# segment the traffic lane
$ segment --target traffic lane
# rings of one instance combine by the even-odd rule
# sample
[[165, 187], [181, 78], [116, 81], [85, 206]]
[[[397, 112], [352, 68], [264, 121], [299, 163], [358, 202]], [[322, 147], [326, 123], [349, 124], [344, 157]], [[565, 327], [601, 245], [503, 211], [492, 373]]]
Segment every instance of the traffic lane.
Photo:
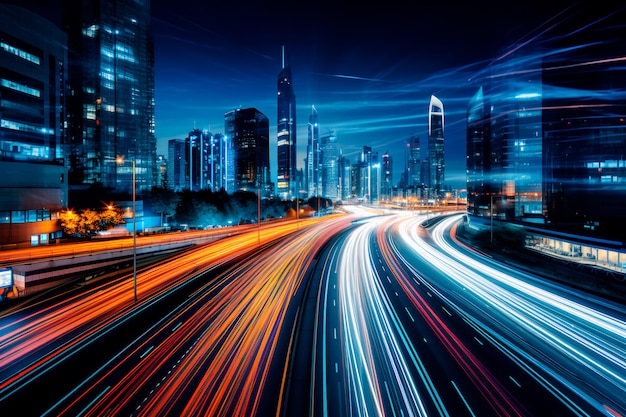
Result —
[[[492, 365], [500, 359], [493, 361], [492, 352], [486, 355], [477, 355], [474, 351], [483, 348], [484, 343], [466, 323], [450, 309], [449, 305], [433, 291], [423, 284], [425, 277], [416, 274], [421, 264], [413, 263], [414, 268], [408, 269], [397, 259], [397, 255], [390, 245], [387, 236], [393, 220], [379, 229], [376, 239], [372, 239], [372, 251], [382, 278], [381, 282], [392, 303], [408, 339], [412, 341], [412, 346], [432, 384], [432, 392], [433, 404], [438, 406], [431, 413], [459, 415], [488, 415], [493, 414], [526, 415], [528, 411], [524, 405], [515, 399], [514, 391], [517, 387], [514, 378], [497, 378], [492, 369]], [[487, 357], [491, 361], [483, 361]]]
[[[406, 412], [418, 415], [424, 414], [420, 393], [415, 387], [402, 346], [407, 341], [400, 338], [395, 330], [396, 323], [389, 309], [389, 304], [382, 293], [369, 256], [369, 238], [380, 219], [369, 219], [353, 230], [343, 244], [337, 258], [337, 283], [336, 288], [329, 281], [326, 305], [339, 305], [334, 317], [327, 315], [328, 326], [327, 339], [339, 338], [336, 349], [341, 349], [339, 360], [327, 360], [322, 370], [326, 372], [327, 412], [331, 415], [344, 412], [350, 415], [359, 415]], [[337, 391], [337, 402], [331, 401], [330, 396]]]
[[[430, 281], [440, 293], [445, 295], [451, 308], [491, 339], [505, 355], [511, 358], [557, 400], [578, 414], [605, 412], [605, 403], [615, 410], [615, 401], [621, 401], [622, 396], [615, 396], [618, 391], [600, 381], [597, 374], [606, 372], [606, 368], [594, 369], [594, 362], [614, 360], [624, 353], [612, 345], [616, 339], [609, 333], [624, 331], [624, 327], [609, 317], [597, 314], [583, 305], [577, 305], [572, 301], [529, 285], [522, 277], [514, 278], [496, 269], [491, 269], [483, 265], [466, 266], [457, 253], [449, 254], [444, 250], [438, 248], [439, 234], [433, 234], [432, 244], [418, 237], [419, 220], [399, 224], [397, 235], [397, 246], [405, 245], [405, 250], [430, 264], [433, 271], [439, 270], [443, 272], [436, 281], [437, 275]], [[589, 319], [589, 323], [580, 327], [575, 324], [581, 314]], [[591, 326], [602, 330], [596, 335], [590, 335], [585, 329]], [[609, 354], [606, 358], [595, 356], [602, 351]], [[436, 227], [447, 228], [446, 220]], [[581, 363], [580, 358], [589, 358], [589, 363]], [[618, 366], [617, 375], [623, 375]], [[608, 332], [609, 338], [600, 337]], [[595, 385], [590, 391], [588, 385]], [[623, 338], [617, 343], [625, 343]], [[611, 376], [610, 372], [603, 377]]]
[[[287, 365], [280, 346], [288, 343], [295, 318], [296, 306], [300, 304], [300, 291], [305, 274], [318, 251], [335, 232], [344, 228], [350, 222], [343, 219], [334, 222], [327, 222], [319, 228], [310, 230], [298, 236], [293, 236], [270, 254], [251, 261], [251, 268], [248, 272], [237, 274], [234, 282], [241, 282], [247, 289], [238, 291], [225, 298], [229, 300], [220, 313], [220, 322], [225, 323], [214, 331], [207, 331], [202, 340], [184, 361], [192, 364], [192, 368], [203, 366], [201, 382], [190, 392], [181, 397], [184, 414], [207, 415], [253, 415], [260, 412], [274, 414], [279, 409], [280, 395], [285, 385], [279, 383]], [[175, 397], [180, 381], [184, 382], [184, 375], [178, 370], [171, 375], [160, 388], [161, 395], [155, 395], [142, 405], [141, 415], [149, 415], [167, 410], [169, 398]], [[218, 360], [206, 362], [207, 353], [214, 351]]]
[[[327, 357], [331, 363], [339, 363], [341, 356], [341, 349], [337, 347], [328, 347], [329, 344], [338, 343], [338, 323], [329, 326], [325, 318], [330, 310], [337, 309], [336, 284], [336, 255], [347, 232], [351, 226], [335, 235], [316, 256], [316, 260], [308, 272], [307, 286], [299, 309], [297, 322], [293, 330], [293, 347], [291, 351], [289, 369], [286, 379], [283, 404], [280, 412], [281, 416], [309, 415], [309, 416], [324, 415], [324, 410], [327, 410], [328, 394], [325, 388], [326, 373], [339, 371], [334, 366], [327, 364]], [[345, 415], [345, 410], [339, 407], [333, 409], [332, 415]], [[335, 395], [330, 401], [338, 405], [340, 397]], [[334, 296], [328, 294], [332, 291]]]
[[[258, 235], [265, 241], [271, 241], [301, 227], [305, 229], [308, 222], [302, 222], [302, 225], [294, 225], [266, 230], [261, 234], [254, 233], [224, 240], [176, 258], [167, 263], [138, 276], [139, 303], [132, 303], [132, 283], [127, 281], [111, 286], [103, 285], [100, 291], [95, 291], [85, 298], [76, 299], [64, 308], [53, 308], [35, 313], [25, 318], [13, 329], [14, 333], [4, 332], [0, 336], [5, 347], [12, 342], [16, 349], [2, 351], [8, 364], [20, 364], [18, 369], [11, 373], [5, 372], [7, 364], [1, 374], [5, 377], [0, 383], [0, 396], [5, 400], [17, 393], [27, 391], [31, 383], [58, 366], [64, 365], [70, 362], [67, 358], [87, 350], [91, 344], [96, 344], [99, 337], [113, 327], [112, 323], [124, 320], [124, 316], [129, 314], [169, 287], [184, 280], [196, 271], [222, 263], [240, 256], [258, 245]], [[89, 369], [90, 360], [86, 359], [86, 366], [74, 366], [66, 369], [63, 380], [80, 384], [84, 371]], [[63, 384], [53, 384], [53, 389], [43, 391], [42, 398], [53, 398], [53, 392]], [[64, 338], [70, 338], [74, 331], [80, 332], [81, 338], [71, 339], [71, 343], [64, 343]], [[106, 348], [97, 353], [91, 360], [98, 359], [108, 353]], [[34, 355], [41, 350], [47, 356], [38, 360]], [[35, 337], [28, 337], [22, 329], [37, 333]], [[90, 321], [91, 327], [86, 325], [85, 319]], [[78, 320], [82, 313], [85, 320]], [[113, 346], [113, 342], [106, 345]]]

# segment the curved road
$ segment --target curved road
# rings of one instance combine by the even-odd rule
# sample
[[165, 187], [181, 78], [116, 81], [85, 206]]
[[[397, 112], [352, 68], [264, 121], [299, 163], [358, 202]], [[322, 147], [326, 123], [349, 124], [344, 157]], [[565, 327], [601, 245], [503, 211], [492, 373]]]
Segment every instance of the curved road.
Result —
[[626, 416], [626, 321], [622, 306], [513, 269], [467, 249], [451, 238], [458, 215], [435, 218], [412, 214], [372, 215], [360, 212], [355, 215], [274, 227], [223, 240], [163, 263], [138, 275], [139, 303], [133, 303], [130, 282], [101, 283], [59, 299], [0, 315], [0, 403], [3, 414], [40, 415], [375, 416], [597, 416]]

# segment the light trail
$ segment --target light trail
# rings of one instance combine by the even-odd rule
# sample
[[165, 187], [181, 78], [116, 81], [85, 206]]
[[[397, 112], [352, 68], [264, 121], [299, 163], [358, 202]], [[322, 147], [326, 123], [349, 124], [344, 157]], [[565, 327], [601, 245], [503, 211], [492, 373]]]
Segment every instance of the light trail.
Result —
[[[4, 315], [0, 322], [0, 400], [8, 398], [13, 392], [22, 389], [35, 379], [94, 341], [122, 318], [154, 297], [167, 291], [190, 275], [225, 262], [258, 247], [256, 226], [252, 231], [218, 241], [153, 268], [138, 275], [138, 287], [139, 303], [133, 303], [132, 282], [125, 280], [109, 286], [105, 291], [91, 291], [71, 297], [47, 308], [24, 315], [20, 310]], [[262, 240], [267, 243], [299, 229], [298, 225], [293, 223], [263, 228]], [[304, 227], [317, 223], [318, 218], [299, 222]]]
[[[381, 284], [381, 278], [376, 272], [370, 249], [370, 237], [384, 219], [373, 219], [353, 231], [344, 243], [338, 268], [338, 282], [344, 341], [344, 364], [346, 368], [346, 384], [350, 391], [354, 415], [384, 415], [386, 410], [391, 410], [396, 414], [406, 413], [411, 416], [423, 416], [427, 415], [422, 399], [412, 375], [409, 362], [420, 360], [414, 355], [407, 359], [405, 351], [414, 352], [415, 350], [402, 328], [395, 312]], [[397, 401], [392, 401], [386, 378], [389, 378]], [[422, 373], [425, 383], [429, 384], [427, 373]]]
[[[86, 403], [85, 415], [119, 414], [150, 415], [168, 415], [172, 414], [224, 416], [257, 415], [272, 367], [287, 366], [276, 352], [280, 334], [291, 325], [285, 322], [293, 298], [301, 287], [303, 276], [319, 247], [337, 231], [349, 224], [350, 220], [346, 217], [327, 220], [310, 228], [299, 228], [288, 240], [274, 245], [261, 256], [242, 262], [188, 297], [184, 303], [170, 312], [149, 331], [128, 346], [115, 362], [97, 372], [65, 403], [55, 411], [55, 415], [72, 415]], [[249, 244], [256, 245], [256, 236], [252, 233]], [[104, 393], [101, 387], [109, 387]]]
[[[457, 287], [455, 292], [433, 289], [448, 302], [454, 310], [500, 345], [503, 351], [523, 367], [577, 415], [588, 415], [579, 405], [582, 401], [594, 407], [599, 412], [605, 412], [607, 405], [621, 415], [626, 415], [626, 405], [623, 394], [626, 390], [626, 324], [622, 314], [618, 316], [602, 311], [593, 305], [565, 297], [539, 287], [537, 278], [525, 277], [509, 268], [490, 263], [483, 259], [478, 261], [448, 244], [443, 237], [445, 230], [460, 218], [452, 217], [437, 224], [432, 233], [435, 248], [419, 237], [421, 219], [407, 219], [397, 226], [402, 239], [417, 254], [445, 273], [450, 280], [443, 287]], [[484, 307], [471, 311], [461, 308], [458, 300], [448, 294], [463, 294], [475, 305]], [[548, 382], [541, 374], [546, 374], [568, 387], [578, 397], [570, 397]]]

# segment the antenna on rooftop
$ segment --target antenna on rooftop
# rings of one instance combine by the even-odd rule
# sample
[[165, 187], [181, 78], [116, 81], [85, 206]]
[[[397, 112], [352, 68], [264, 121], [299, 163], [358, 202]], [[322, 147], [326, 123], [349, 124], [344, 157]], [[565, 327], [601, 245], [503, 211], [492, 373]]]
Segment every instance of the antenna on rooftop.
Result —
[[285, 48], [283, 44], [282, 49], [282, 68], [286, 67], [285, 66]]

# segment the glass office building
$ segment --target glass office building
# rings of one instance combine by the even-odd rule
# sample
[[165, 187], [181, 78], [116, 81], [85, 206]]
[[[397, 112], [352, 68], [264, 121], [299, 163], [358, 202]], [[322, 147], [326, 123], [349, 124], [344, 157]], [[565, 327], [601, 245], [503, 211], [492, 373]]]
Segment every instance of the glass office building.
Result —
[[338, 177], [339, 173], [338, 168], [338, 156], [337, 138], [334, 131], [329, 131], [320, 137], [321, 161], [322, 195], [326, 199], [337, 200], [338, 198]]
[[538, 228], [594, 239], [604, 239], [604, 244], [620, 246], [626, 239], [624, 212], [626, 201], [626, 74], [623, 69], [623, 29], [624, 13], [603, 14], [595, 8], [583, 9], [575, 8], [542, 37], [519, 48], [504, 61], [492, 66], [482, 79], [483, 83], [468, 105], [467, 152], [468, 214], [478, 217], [493, 216], [498, 219], [534, 225]]
[[66, 8], [66, 20], [69, 36], [70, 82], [70, 93], [68, 97], [69, 145], [67, 150], [70, 172], [70, 185], [97, 184], [120, 191], [130, 191], [132, 187], [132, 161], [136, 167], [136, 186], [139, 193], [149, 191], [157, 183], [156, 142], [154, 131], [154, 67], [153, 44], [150, 28], [150, 0], [82, 0]]
[[308, 193], [308, 197], [321, 196], [321, 158], [320, 135], [320, 128], [318, 118], [318, 113], [314, 105], [312, 106], [311, 113], [309, 116], [308, 129], [308, 138], [306, 164], [306, 180]]
[[227, 192], [243, 191], [260, 192], [262, 198], [270, 198], [272, 193], [272, 186], [270, 178], [269, 143], [269, 120], [265, 115], [255, 108], [233, 110], [225, 114], [225, 131], [232, 151], [226, 150], [231, 155], [226, 159], [231, 167], [227, 167], [227, 183], [232, 178], [232, 189], [226, 189]]
[[428, 181], [429, 197], [435, 199], [441, 197], [444, 189], [445, 173], [444, 146], [444, 111], [442, 101], [434, 96], [431, 96], [429, 105], [428, 120], [428, 153], [429, 175]]

